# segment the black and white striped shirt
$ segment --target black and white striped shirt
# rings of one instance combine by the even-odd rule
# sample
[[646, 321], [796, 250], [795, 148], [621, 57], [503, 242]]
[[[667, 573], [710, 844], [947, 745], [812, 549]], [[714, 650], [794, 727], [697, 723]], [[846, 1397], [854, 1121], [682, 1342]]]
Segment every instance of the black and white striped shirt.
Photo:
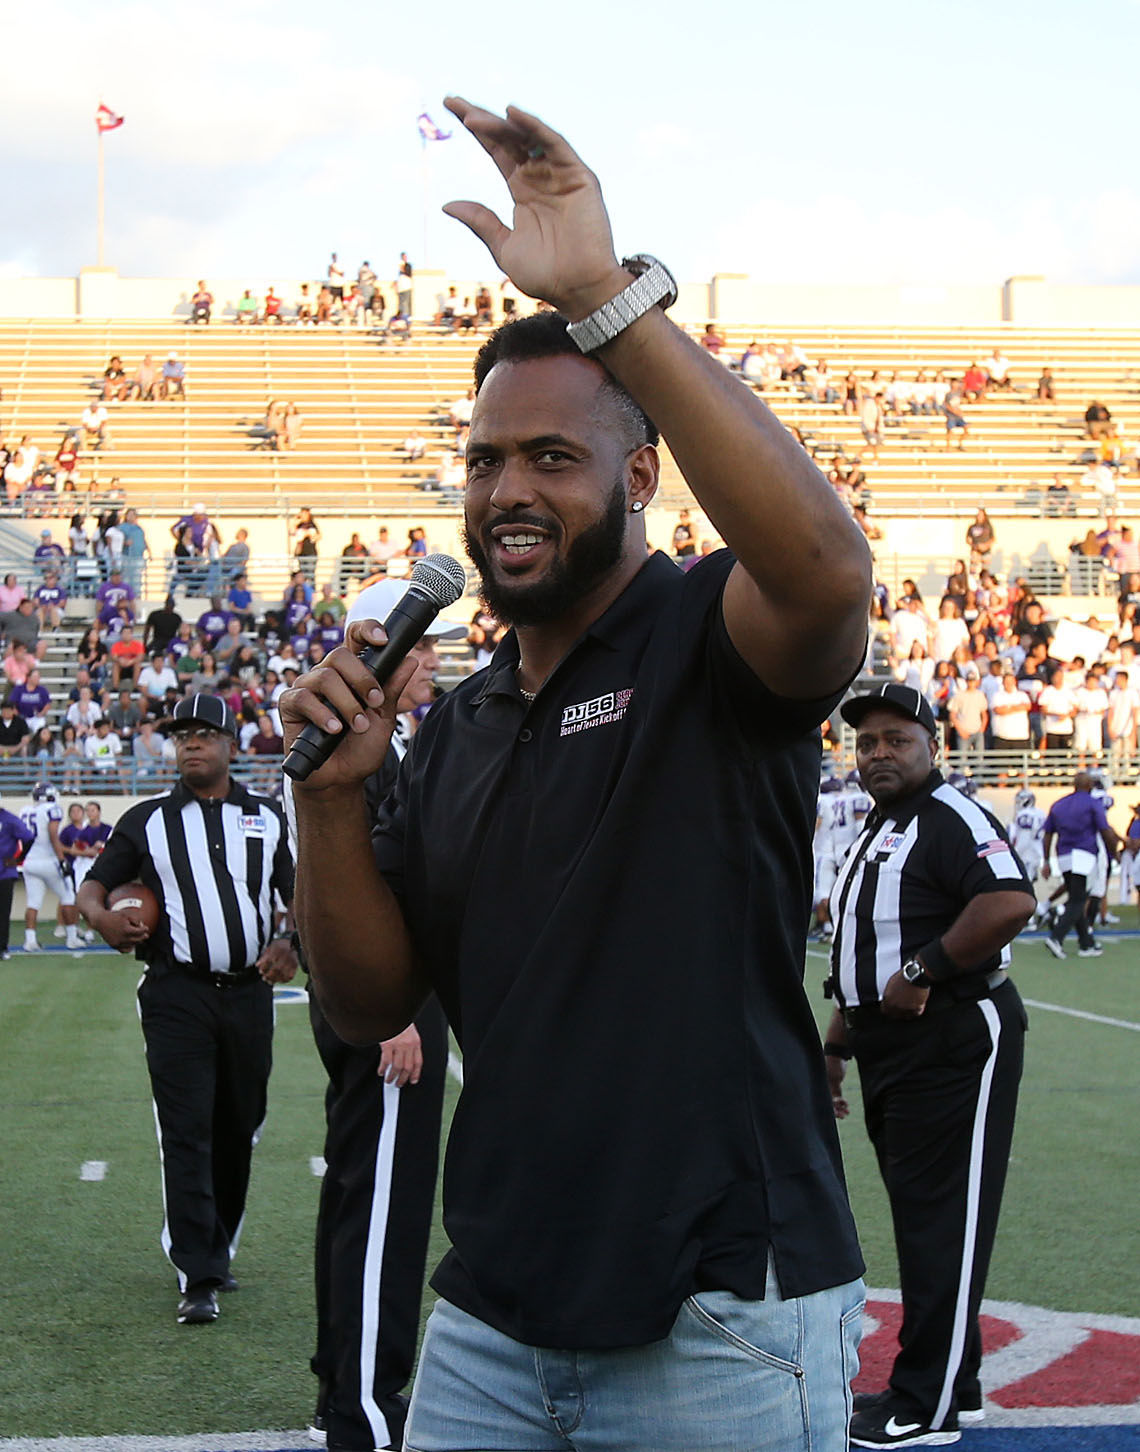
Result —
[[[874, 811], [841, 865], [830, 902], [834, 933], [831, 952], [832, 984], [840, 1007], [872, 1004], [881, 1000], [887, 982], [907, 960], [949, 928], [972, 898], [988, 891], [1034, 891], [997, 818], [932, 772], [921, 788], [887, 812]], [[969, 970], [984, 975], [1010, 963], [1009, 945]]]
[[162, 921], [140, 952], [148, 963], [164, 960], [215, 973], [243, 972], [254, 965], [273, 935], [275, 891], [289, 905], [293, 894], [293, 863], [282, 809], [277, 802], [232, 781], [226, 799], [201, 799], [181, 784], [164, 794], [131, 807], [123, 814], [89, 876], [107, 888], [139, 879], [155, 892], [164, 909]]

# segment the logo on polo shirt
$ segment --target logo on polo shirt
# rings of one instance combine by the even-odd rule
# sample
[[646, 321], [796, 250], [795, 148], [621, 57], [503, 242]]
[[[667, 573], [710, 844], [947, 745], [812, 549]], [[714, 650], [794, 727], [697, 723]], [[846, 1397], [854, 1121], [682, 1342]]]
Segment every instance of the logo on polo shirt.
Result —
[[893, 853], [906, 841], [905, 834], [899, 833], [888, 833], [883, 837], [878, 850], [884, 853]]
[[243, 832], [258, 835], [265, 835], [267, 825], [264, 818], [259, 814], [257, 815], [243, 815], [239, 817], [239, 829]]
[[564, 737], [603, 725], [616, 723], [622, 719], [633, 693], [632, 687], [609, 692], [587, 701], [564, 707], [561, 720], [560, 735]]

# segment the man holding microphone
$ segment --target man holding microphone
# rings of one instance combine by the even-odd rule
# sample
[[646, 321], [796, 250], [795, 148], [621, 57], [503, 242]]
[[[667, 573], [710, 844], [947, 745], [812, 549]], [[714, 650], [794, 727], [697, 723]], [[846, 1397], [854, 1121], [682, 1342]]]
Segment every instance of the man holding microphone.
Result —
[[[384, 640], [378, 624], [357, 622], [341, 647], [280, 698], [287, 747], [308, 722], [344, 737], [337, 751], [295, 790], [299, 844], [298, 923], [323, 1013], [342, 1038], [375, 1043], [401, 1031], [434, 989], [464, 1050], [465, 1085], [448, 1144], [444, 1220], [453, 1248], [432, 1279], [441, 1295], [428, 1326], [405, 1436], [415, 1452], [499, 1448], [633, 1450], [844, 1449], [862, 1303], [861, 1262], [846, 1197], [818, 1040], [801, 981], [811, 890], [810, 845], [820, 761], [819, 729], [863, 659], [870, 582], [868, 546], [816, 468], [762, 403], [664, 316], [675, 289], [665, 267], [645, 254], [617, 262], [597, 180], [558, 133], [513, 107], [501, 118], [453, 97], [446, 104], [495, 161], [515, 200], [513, 230], [475, 202], [445, 208], [479, 235], [516, 286], [560, 309], [500, 328], [480, 352], [467, 460], [465, 535], [487, 609], [512, 627], [487, 667], [437, 704], [418, 733], [373, 833], [361, 784], [385, 756], [408, 661], [380, 688], [357, 653]], [[646, 550], [644, 511], [657, 490], [659, 424], [702, 509], [729, 545], [685, 574]], [[813, 574], [826, 557], [830, 590], [821, 598]], [[672, 786], [683, 772], [693, 788], [679, 805]]]

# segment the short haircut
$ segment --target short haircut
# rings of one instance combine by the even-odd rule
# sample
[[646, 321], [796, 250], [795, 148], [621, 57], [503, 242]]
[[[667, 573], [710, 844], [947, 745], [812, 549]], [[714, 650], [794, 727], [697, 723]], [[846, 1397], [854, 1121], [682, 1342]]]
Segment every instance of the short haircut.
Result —
[[[515, 363], [560, 356], [585, 357], [567, 333], [569, 320], [559, 312], [545, 311], [507, 322], [494, 331], [477, 353], [474, 365], [475, 388], [478, 393], [493, 368], [500, 363]], [[599, 363], [605, 375], [602, 386], [625, 420], [634, 448], [646, 444], [657, 445], [660, 437], [657, 427], [615, 377]]]

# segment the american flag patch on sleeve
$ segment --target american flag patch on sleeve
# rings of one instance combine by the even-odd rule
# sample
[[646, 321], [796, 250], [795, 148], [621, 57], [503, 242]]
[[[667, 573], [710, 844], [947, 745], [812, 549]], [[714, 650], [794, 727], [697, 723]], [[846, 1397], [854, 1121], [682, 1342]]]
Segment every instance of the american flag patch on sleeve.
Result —
[[979, 845], [976, 855], [979, 860], [1001, 853], [1008, 853], [1011, 849], [1005, 841], [998, 839], [994, 839]]

